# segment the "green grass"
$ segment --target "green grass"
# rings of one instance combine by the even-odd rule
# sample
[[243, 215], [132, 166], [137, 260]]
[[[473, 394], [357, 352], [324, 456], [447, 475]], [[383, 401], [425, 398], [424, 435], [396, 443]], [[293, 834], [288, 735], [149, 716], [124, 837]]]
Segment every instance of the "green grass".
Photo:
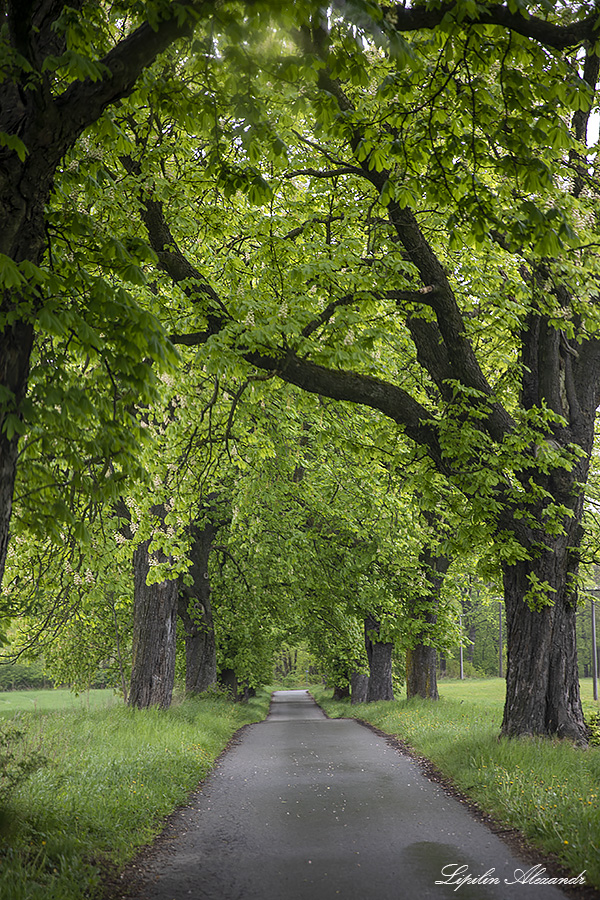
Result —
[[221, 696], [183, 701], [167, 711], [152, 709], [141, 711], [114, 705], [47, 712], [22, 712], [15, 717], [17, 725], [26, 731], [26, 742], [31, 749], [41, 749], [48, 762], [17, 789], [0, 821], [0, 896], [18, 900], [81, 900], [94, 895], [101, 883], [100, 869], [107, 862], [121, 866], [160, 830], [162, 819], [184, 800], [208, 772], [233, 733], [245, 723], [262, 720], [268, 709], [270, 693], [263, 691], [246, 704], [236, 704]]
[[[440, 701], [403, 700], [351, 706], [348, 701], [334, 703], [329, 699], [331, 692], [320, 687], [310, 690], [330, 716], [352, 716], [364, 719], [382, 730], [403, 740], [421, 755], [429, 759], [466, 794], [477, 802], [481, 808], [508, 826], [521, 830], [536, 847], [556, 855], [575, 875], [586, 869], [587, 883], [600, 887], [600, 748], [578, 749], [568, 742], [537, 739], [510, 740], [498, 738], [502, 716], [505, 684], [501, 679], [462, 681], [440, 681]], [[584, 707], [589, 713], [598, 707], [592, 700], [591, 681], [582, 685]]]
[[113, 705], [117, 705], [121, 702], [113, 689], [90, 690], [77, 695], [68, 689], [28, 689], [22, 690], [0, 692], [0, 716], [12, 716], [16, 712], [28, 711], [33, 712], [44, 712], [67, 709], [87, 709], [106, 708]]

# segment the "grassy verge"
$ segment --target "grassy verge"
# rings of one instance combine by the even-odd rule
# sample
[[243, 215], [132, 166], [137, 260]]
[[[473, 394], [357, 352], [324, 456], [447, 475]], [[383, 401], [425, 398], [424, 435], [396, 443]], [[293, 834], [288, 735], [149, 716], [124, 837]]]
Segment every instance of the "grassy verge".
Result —
[[0, 820], [0, 896], [18, 900], [81, 900], [94, 895], [100, 884], [100, 868], [107, 861], [121, 865], [160, 830], [161, 820], [183, 801], [210, 769], [234, 732], [246, 723], [260, 721], [267, 713], [270, 695], [264, 690], [246, 704], [235, 704], [220, 695], [181, 702], [165, 712], [155, 709], [140, 711], [114, 705], [106, 708], [64, 710], [48, 713], [21, 713], [16, 721], [30, 749], [40, 749], [48, 761], [12, 794]]
[[[587, 883], [600, 888], [600, 747], [581, 751], [567, 742], [531, 739], [526, 741], [498, 739], [504, 699], [504, 682], [499, 679], [441, 682], [439, 703], [403, 700], [351, 706], [348, 701], [332, 703], [330, 691], [317, 686], [310, 691], [331, 717], [353, 716], [367, 721], [389, 734], [400, 738], [433, 763], [484, 810], [507, 825], [523, 832], [534, 845], [557, 856], [575, 875], [586, 869]], [[597, 706], [592, 699], [584, 689], [584, 706], [590, 711]]]

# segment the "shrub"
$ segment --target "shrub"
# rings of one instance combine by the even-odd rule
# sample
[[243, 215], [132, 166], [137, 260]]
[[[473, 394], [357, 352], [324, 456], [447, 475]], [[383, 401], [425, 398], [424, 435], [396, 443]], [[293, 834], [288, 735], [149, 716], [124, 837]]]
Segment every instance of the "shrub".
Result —
[[[455, 679], [460, 677], [460, 660], [451, 658], [446, 660], [446, 671], [440, 675], [440, 678], [448, 678]], [[484, 677], [484, 673], [467, 660], [464, 660], [463, 665], [463, 673], [465, 679], [474, 678], [479, 679]]]
[[54, 686], [51, 680], [45, 673], [43, 667], [39, 662], [29, 664], [0, 662], [0, 691], [31, 689], [40, 689]]
[[590, 733], [590, 744], [594, 746], [600, 746], [600, 712], [590, 715], [586, 722]]

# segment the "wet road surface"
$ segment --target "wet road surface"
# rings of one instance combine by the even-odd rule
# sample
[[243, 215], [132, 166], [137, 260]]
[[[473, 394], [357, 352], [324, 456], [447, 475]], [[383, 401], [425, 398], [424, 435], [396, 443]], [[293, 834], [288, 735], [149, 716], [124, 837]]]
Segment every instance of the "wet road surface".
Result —
[[[565, 895], [553, 886], [522, 883], [533, 866], [515, 857], [503, 842], [473, 818], [461, 804], [423, 776], [413, 762], [396, 751], [385, 740], [352, 720], [328, 720], [306, 691], [275, 692], [268, 720], [247, 729], [241, 741], [226, 754], [187, 807], [178, 813], [158, 853], [146, 864], [145, 885], [139, 900], [353, 900], [448, 900], [564, 900]], [[541, 877], [557, 874], [547, 870]]]

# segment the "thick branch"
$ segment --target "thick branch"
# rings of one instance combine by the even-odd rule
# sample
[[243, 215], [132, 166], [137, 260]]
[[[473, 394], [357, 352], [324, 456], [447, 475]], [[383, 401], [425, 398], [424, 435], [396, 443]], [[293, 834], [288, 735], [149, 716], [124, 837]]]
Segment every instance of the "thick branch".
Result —
[[320, 178], [335, 178], [343, 175], [352, 174], [356, 174], [361, 175], [361, 168], [353, 166], [343, 166], [335, 169], [325, 170], [321, 170], [313, 168], [308, 168], [292, 171], [285, 174], [284, 178], [292, 178], [300, 176], [308, 176]]
[[292, 240], [300, 236], [308, 226], [318, 224], [329, 226], [334, 222], [343, 220], [344, 216], [342, 215], [332, 215], [325, 217], [314, 217], [308, 220], [301, 225], [296, 227], [284, 235], [284, 239], [288, 240]]
[[[62, 145], [59, 151], [61, 155], [87, 126], [95, 122], [108, 106], [131, 93], [141, 72], [153, 63], [157, 56], [179, 38], [190, 36], [200, 15], [214, 8], [217, 0], [192, 0], [188, 3], [172, 2], [164, 17], [155, 30], [146, 22], [116, 45], [99, 63], [110, 70], [110, 74], [95, 83], [88, 79], [75, 81], [56, 99], [55, 104], [62, 121]], [[183, 10], [187, 10], [187, 16], [182, 18]]]
[[392, 384], [370, 376], [342, 370], [332, 370], [289, 353], [279, 358], [254, 352], [245, 354], [246, 360], [257, 367], [269, 370], [288, 383], [293, 384], [310, 393], [322, 395], [338, 401], [345, 401], [367, 406], [382, 413], [403, 427], [407, 436], [427, 449], [430, 457], [441, 473], [450, 474], [450, 469], [443, 459], [438, 440], [436, 427], [432, 421], [432, 414], [402, 389]]
[[[355, 294], [349, 294], [335, 300], [328, 304], [320, 315], [307, 324], [302, 331], [303, 337], [308, 337], [316, 330], [331, 320], [337, 309], [359, 303], [366, 298]], [[427, 303], [425, 298], [433, 289], [429, 286], [414, 292], [405, 291], [369, 292], [369, 297], [375, 300], [393, 300], [397, 302]]]
[[[409, 259], [418, 270], [426, 295], [420, 302], [426, 302], [435, 312], [437, 323], [411, 329], [420, 360], [437, 384], [443, 395], [448, 395], [448, 386], [444, 382], [450, 378], [478, 391], [490, 399], [493, 393], [480, 365], [466, 331], [462, 314], [446, 272], [437, 255], [425, 237], [412, 210], [393, 201], [388, 206], [389, 219]], [[498, 402], [492, 402], [485, 423], [491, 436], [499, 442], [515, 426], [512, 418]], [[321, 70], [318, 84], [336, 98], [342, 111], [352, 108], [349, 100], [337, 80], [332, 78], [326, 70]], [[388, 171], [377, 172], [369, 168], [365, 159], [360, 165], [364, 177], [380, 192], [390, 176]], [[363, 136], [357, 125], [352, 143], [357, 145]], [[440, 366], [440, 353], [445, 358]]]
[[[471, 27], [475, 25], [497, 25], [536, 41], [541, 45], [559, 50], [575, 47], [589, 41], [596, 41], [598, 13], [565, 25], [560, 25], [520, 12], [511, 13], [506, 5], [496, 4], [475, 16], [464, 16], [460, 21], [466, 26]], [[432, 30], [439, 26], [446, 16], [452, 15], [458, 5], [454, 2], [445, 4], [434, 10], [417, 7], [407, 8], [399, 5], [382, 7], [385, 22], [388, 28], [400, 32], [408, 32], [425, 29]]]
[[331, 302], [327, 306], [319, 316], [309, 322], [302, 331], [303, 337], [308, 337], [320, 327], [324, 325], [331, 320], [337, 309], [355, 304], [360, 301], [355, 294], [350, 294]]
[[[207, 330], [193, 334], [174, 334], [171, 338], [172, 342], [191, 346], [206, 342], [209, 336], [220, 331], [225, 320], [229, 318], [227, 311], [216, 291], [182, 252], [178, 246], [166, 220], [162, 202], [146, 197], [141, 201], [141, 215], [147, 231], [152, 249], [156, 252], [161, 269], [167, 273], [175, 284], [179, 285], [192, 302], [197, 302], [200, 296], [209, 301], [210, 309], [207, 313]], [[140, 165], [130, 157], [122, 156], [121, 162], [129, 174], [140, 175]], [[216, 316], [212, 310], [213, 306], [219, 310]]]
[[211, 334], [206, 330], [201, 332], [179, 333], [173, 333], [169, 335], [170, 342], [175, 345], [190, 346], [199, 346], [207, 341]]
[[[584, 64], [583, 79], [590, 87], [592, 91], [592, 101], [586, 108], [577, 110], [573, 116], [572, 126], [576, 139], [585, 144], [587, 140], [588, 125], [592, 110], [594, 106], [596, 89], [600, 72], [600, 57], [588, 47]], [[570, 157], [577, 173], [573, 185], [573, 195], [578, 198], [584, 189], [587, 178], [588, 170], [585, 159], [572, 152]]]
[[[273, 352], [246, 351], [243, 355], [247, 362], [309, 392], [364, 405], [379, 411], [403, 427], [407, 435], [419, 444], [425, 446], [432, 460], [441, 472], [449, 474], [440, 449], [435, 426], [430, 412], [399, 387], [372, 377], [356, 373], [329, 369], [273, 347]], [[142, 209], [142, 216], [148, 232], [151, 245], [157, 254], [160, 266], [177, 283], [185, 276], [186, 291], [207, 296], [219, 309], [226, 310], [216, 292], [176, 245], [164, 216], [163, 204], [158, 201], [146, 201]], [[228, 316], [211, 313], [207, 330], [186, 335], [173, 335], [172, 341], [190, 346], [202, 344], [213, 334], [225, 327]], [[167, 245], [172, 248], [168, 251], [164, 249]], [[349, 297], [342, 302], [351, 302]]]

